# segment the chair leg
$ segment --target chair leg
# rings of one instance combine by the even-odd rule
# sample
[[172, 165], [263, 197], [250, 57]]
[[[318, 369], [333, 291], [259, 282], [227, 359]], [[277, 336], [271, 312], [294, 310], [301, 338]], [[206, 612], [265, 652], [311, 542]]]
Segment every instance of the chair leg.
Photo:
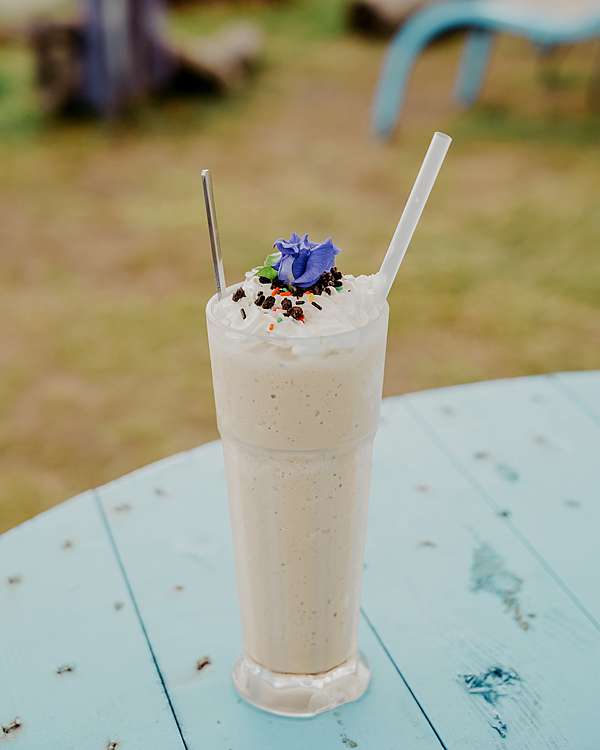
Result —
[[377, 90], [372, 113], [372, 127], [377, 136], [384, 139], [390, 136], [396, 124], [403, 102], [409, 75], [415, 58], [418, 53], [407, 45], [392, 43]]
[[466, 42], [461, 61], [455, 91], [455, 98], [466, 106], [472, 105], [477, 99], [481, 90], [490, 55], [493, 39], [493, 33], [483, 29], [477, 29], [470, 32]]
[[404, 99], [408, 78], [416, 58], [431, 40], [454, 29], [489, 27], [495, 20], [493, 10], [497, 7], [486, 0], [453, 0], [453, 2], [437, 2], [414, 14], [399, 31], [390, 44], [379, 82], [372, 111], [372, 126], [375, 134], [381, 138], [389, 137], [397, 122]]
[[372, 122], [376, 134], [381, 137], [389, 137], [398, 119], [403, 102], [408, 77], [415, 59], [431, 40], [453, 29], [473, 29], [468, 41], [461, 68], [457, 94], [463, 101], [470, 103], [475, 100], [480, 89], [492, 42], [492, 33], [503, 32], [519, 35], [544, 45], [571, 42], [590, 38], [600, 33], [600, 19], [582, 24], [573, 24], [567, 28], [553, 18], [511, 3], [491, 2], [487, 0], [454, 0], [450, 2], [436, 2], [413, 15], [392, 40], [380, 78], [373, 109]]

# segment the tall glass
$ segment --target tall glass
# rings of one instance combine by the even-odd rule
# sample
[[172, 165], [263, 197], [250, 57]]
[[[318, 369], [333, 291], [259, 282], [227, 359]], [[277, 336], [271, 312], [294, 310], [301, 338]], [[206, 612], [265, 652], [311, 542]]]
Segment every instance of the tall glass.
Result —
[[235, 331], [221, 324], [213, 313], [216, 296], [207, 304], [207, 319], [217, 417], [224, 451], [245, 651], [233, 670], [234, 683], [239, 693], [248, 701], [270, 712], [307, 717], [360, 697], [368, 685], [370, 673], [358, 651], [357, 632], [373, 440], [378, 424], [384, 367], [388, 317], [387, 302], [378, 318], [347, 333], [317, 337], [288, 338]]

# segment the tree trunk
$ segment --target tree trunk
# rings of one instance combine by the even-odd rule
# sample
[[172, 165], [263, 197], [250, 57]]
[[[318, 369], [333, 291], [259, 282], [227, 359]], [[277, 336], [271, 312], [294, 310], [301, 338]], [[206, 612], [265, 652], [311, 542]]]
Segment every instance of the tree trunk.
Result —
[[142, 98], [161, 87], [172, 72], [173, 60], [161, 37], [163, 25], [163, 4], [161, 0], [87, 0], [88, 8], [85, 24], [86, 36], [86, 64], [85, 97], [98, 112], [110, 116], [118, 115], [133, 102]]
[[198, 40], [175, 53], [176, 65], [173, 78], [169, 88], [183, 93], [193, 93], [199, 91], [208, 91], [216, 93], [224, 93], [241, 85], [249, 73], [253, 71], [257, 65], [263, 48], [263, 36], [259, 28], [249, 23], [240, 23], [231, 26], [211, 36]]
[[60, 115], [79, 114], [89, 110], [89, 102], [85, 100], [84, 87], [85, 70], [84, 69], [85, 45], [83, 28], [80, 23], [56, 24], [51, 22], [35, 23], [30, 32], [30, 39], [35, 57], [35, 76], [42, 107], [47, 113]]
[[168, 95], [172, 93], [222, 93], [238, 86], [257, 63], [263, 48], [262, 34], [254, 24], [240, 24], [229, 27], [213, 36], [195, 40], [184, 49], [170, 47], [162, 31], [162, 2], [158, 0], [88, 0], [87, 13], [81, 21], [39, 24], [33, 29], [31, 37], [36, 59], [37, 80], [44, 109], [53, 114], [77, 114], [88, 111], [107, 117], [117, 117], [138, 101], [151, 95]]

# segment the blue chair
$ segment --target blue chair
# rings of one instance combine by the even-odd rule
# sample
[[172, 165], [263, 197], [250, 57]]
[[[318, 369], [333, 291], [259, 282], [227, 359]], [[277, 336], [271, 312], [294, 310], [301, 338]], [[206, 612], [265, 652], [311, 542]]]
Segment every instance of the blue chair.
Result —
[[419, 53], [436, 37], [454, 30], [466, 28], [470, 30], [460, 66], [455, 93], [458, 100], [468, 105], [476, 101], [481, 87], [491, 48], [494, 32], [506, 32], [525, 37], [541, 47], [583, 41], [600, 35], [600, 2], [596, 0], [563, 0], [536, 5], [532, 1], [466, 0], [453, 0], [434, 4], [414, 14], [399, 31], [391, 42], [379, 82], [374, 104], [372, 124], [375, 132], [381, 138], [389, 137], [397, 123], [404, 98], [408, 77]]

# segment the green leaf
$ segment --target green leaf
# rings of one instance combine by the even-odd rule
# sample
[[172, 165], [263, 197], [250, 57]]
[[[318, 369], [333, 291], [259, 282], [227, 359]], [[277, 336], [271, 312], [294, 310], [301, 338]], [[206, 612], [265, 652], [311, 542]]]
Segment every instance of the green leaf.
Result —
[[277, 251], [267, 256], [264, 261], [264, 265], [267, 266], [274, 266], [274, 264], [278, 262], [281, 258], [281, 252]]
[[277, 277], [277, 271], [271, 266], [266, 265], [258, 269], [255, 275], [260, 276], [267, 278], [271, 280]]

